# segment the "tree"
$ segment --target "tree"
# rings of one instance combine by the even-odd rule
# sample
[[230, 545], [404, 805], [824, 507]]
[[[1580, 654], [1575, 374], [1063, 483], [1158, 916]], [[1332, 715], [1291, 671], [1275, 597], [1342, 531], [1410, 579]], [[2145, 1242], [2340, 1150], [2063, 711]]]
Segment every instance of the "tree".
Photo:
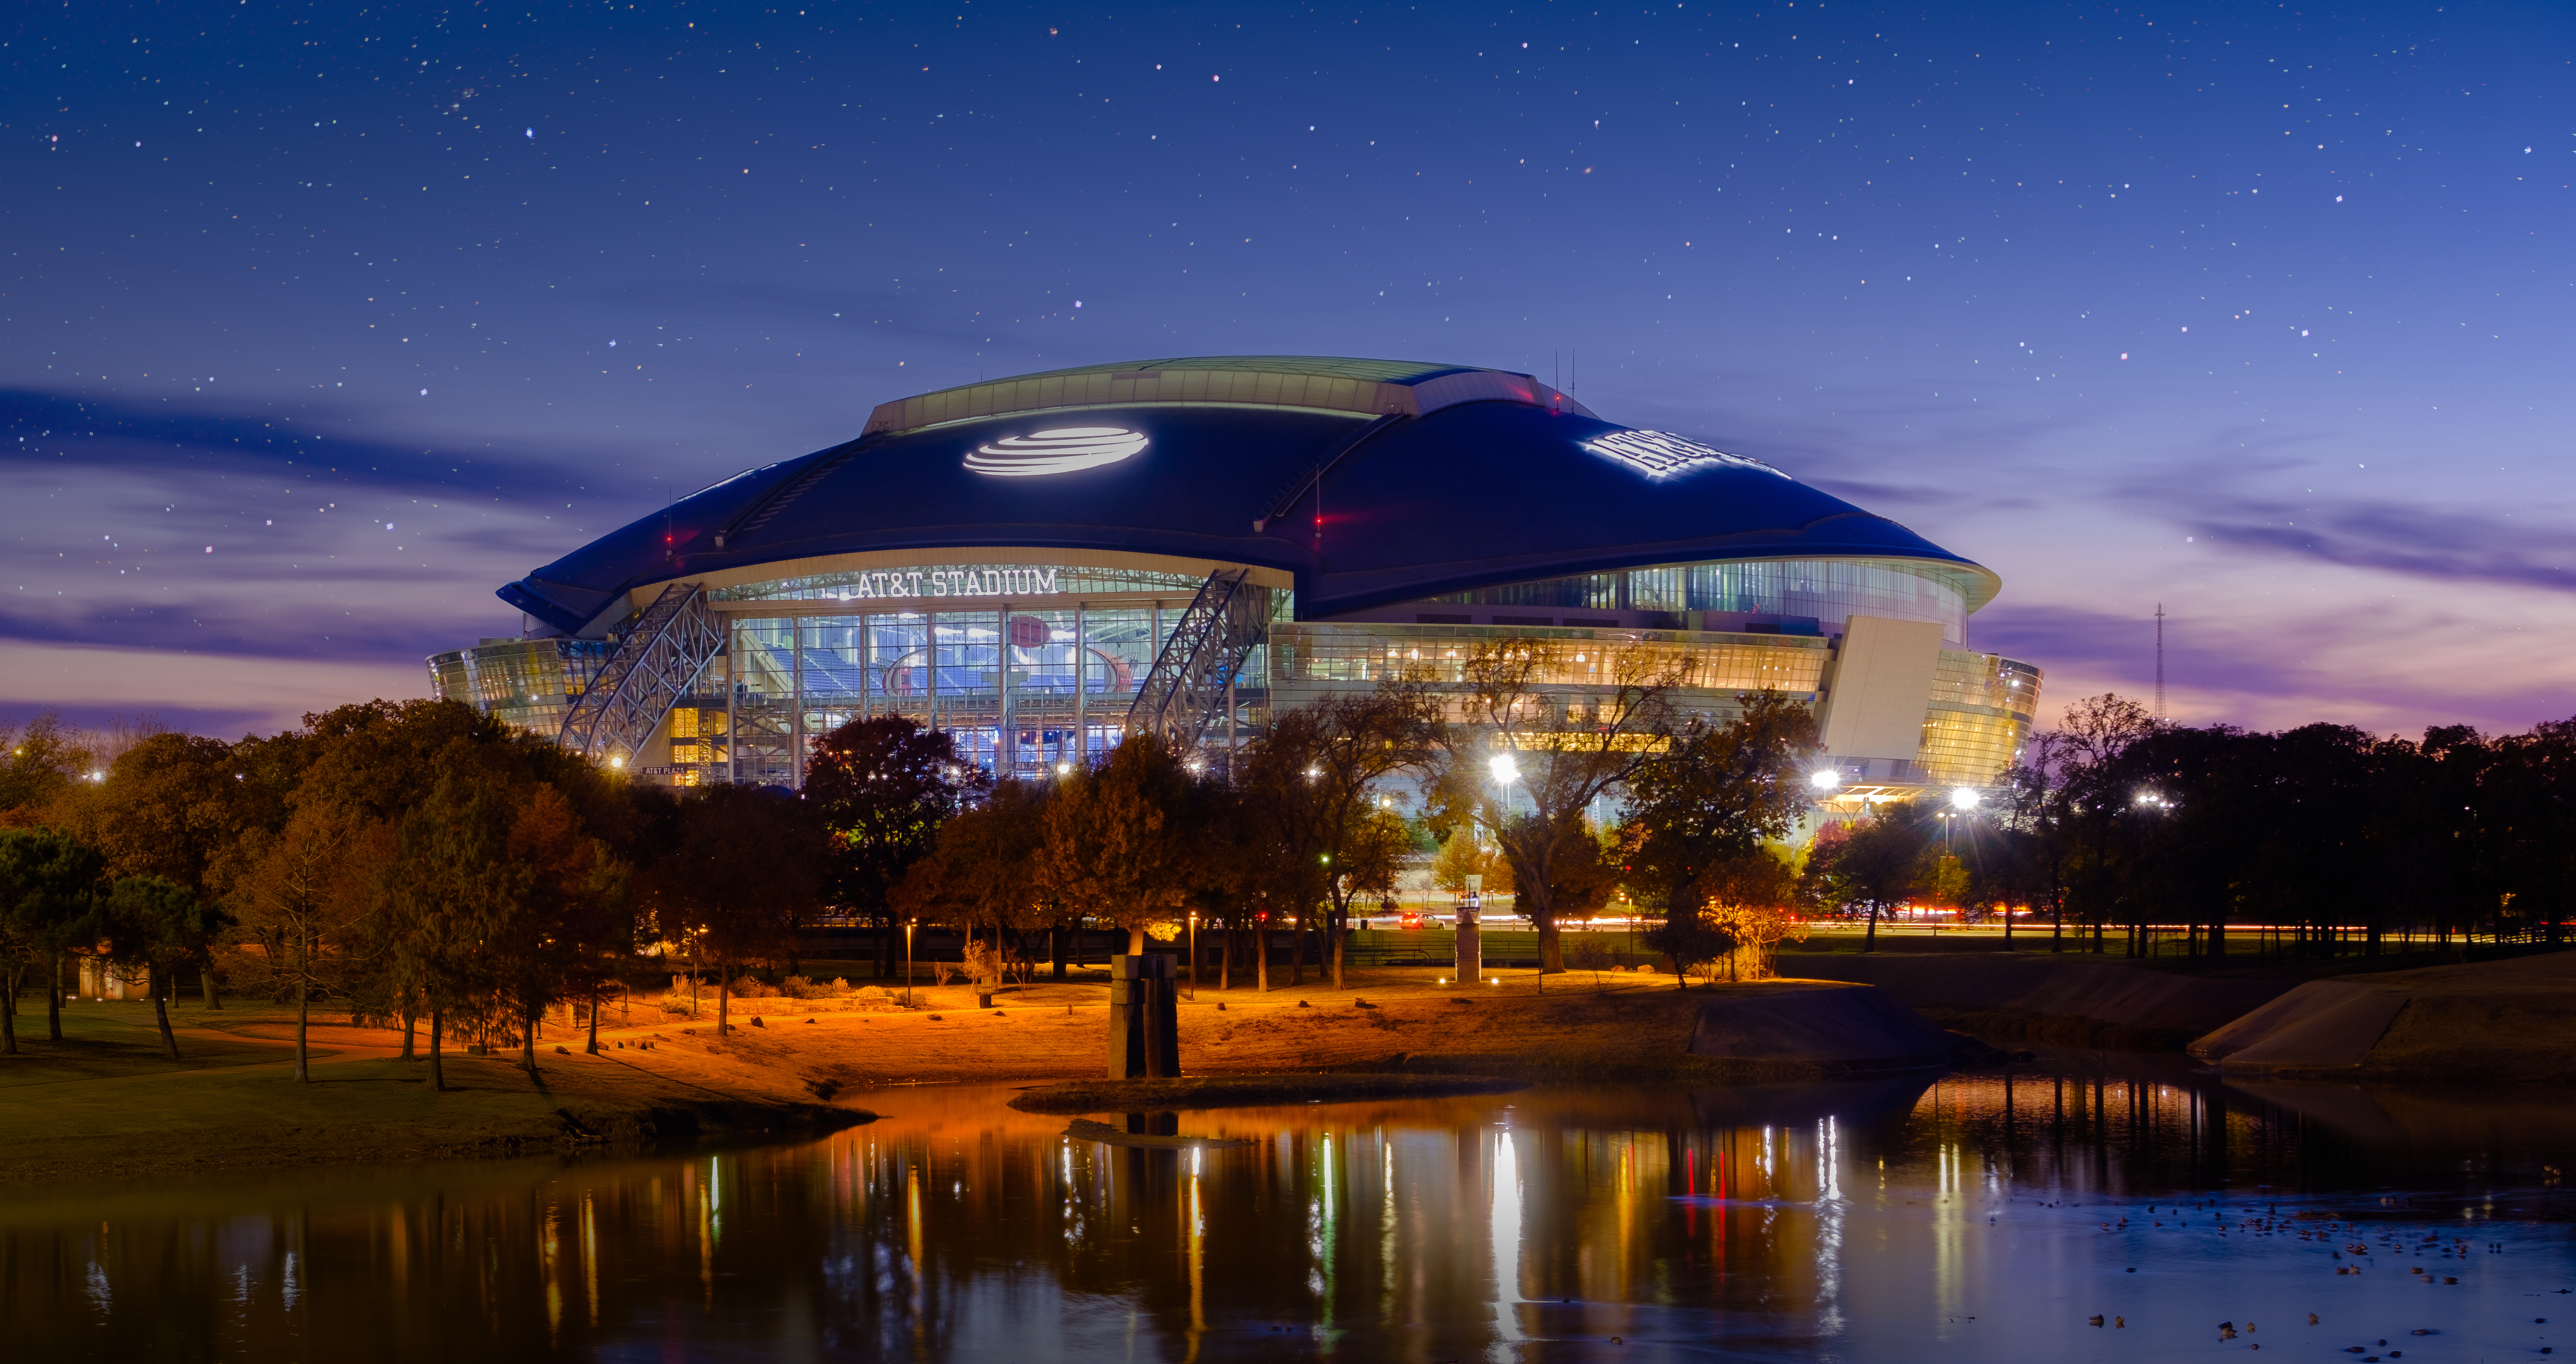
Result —
[[[1388, 805], [1365, 816], [1341, 846], [1333, 865], [1345, 914], [1373, 898], [1382, 903], [1395, 895], [1404, 864], [1414, 851], [1414, 829]], [[1340, 985], [1339, 947], [1336, 951], [1336, 988]]]
[[1725, 958], [1729, 980], [1763, 980], [1776, 974], [1776, 951], [1780, 942], [1803, 940], [1808, 930], [1794, 909], [1798, 895], [1798, 875], [1767, 845], [1726, 859], [1695, 882], [1695, 892], [1702, 897], [1702, 914], [1725, 930], [1736, 946]]
[[106, 857], [110, 873], [121, 876], [151, 873], [203, 896], [210, 870], [239, 835], [233, 807], [238, 787], [230, 744], [196, 735], [164, 733], [147, 736], [108, 765], [104, 783], [83, 790], [72, 804], [76, 831]]
[[1625, 867], [1614, 834], [1597, 833], [1587, 828], [1583, 837], [1568, 842], [1555, 859], [1551, 871], [1550, 901], [1559, 921], [1589, 922], [1606, 906], [1620, 885]]
[[1156, 735], [1130, 734], [1098, 769], [1073, 773], [1060, 780], [1046, 811], [1046, 840], [1038, 865], [1039, 885], [1079, 915], [1109, 920], [1128, 931], [1130, 955], [1143, 953], [1148, 925], [1171, 922], [1184, 915], [1199, 872], [1193, 777]]
[[368, 935], [375, 959], [399, 997], [425, 1006], [430, 1020], [428, 1055], [432, 1093], [444, 1093], [443, 1046], [449, 1019], [479, 1013], [499, 982], [499, 965], [491, 949], [497, 929], [508, 920], [525, 876], [509, 855], [510, 803], [506, 789], [489, 771], [454, 769], [395, 825], [389, 857], [374, 865]]
[[594, 1010], [589, 1051], [596, 1054], [596, 1008], [608, 953], [631, 947], [631, 921], [624, 916], [628, 869], [612, 856], [603, 842], [588, 835], [570, 801], [553, 784], [540, 782], [517, 801], [505, 844], [511, 865], [519, 873], [511, 882], [503, 916], [491, 931], [498, 984], [515, 1009], [524, 1070], [536, 1077], [535, 1025], [552, 1003], [577, 995], [589, 995]]
[[676, 843], [640, 873], [647, 900], [656, 910], [665, 939], [688, 943], [712, 960], [719, 970], [719, 1036], [728, 1031], [731, 983], [747, 962], [780, 954], [792, 946], [793, 925], [820, 902], [827, 875], [829, 833], [813, 806], [784, 791], [746, 786], [716, 785], [692, 789], [679, 801]]
[[872, 919], [880, 926], [880, 974], [890, 974], [895, 937], [889, 895], [909, 868], [932, 851], [943, 823], [982, 797], [990, 782], [984, 771], [960, 758], [948, 733], [927, 730], [899, 716], [874, 716], [845, 724], [821, 738], [808, 765], [803, 793], [831, 835], [827, 893], [831, 901]]
[[2158, 723], [2145, 707], [2132, 699], [2108, 693], [2069, 705], [2052, 741], [2056, 794], [2062, 812], [2054, 823], [2067, 841], [2065, 905], [2093, 927], [2094, 951], [2101, 951], [2104, 925], [2120, 917], [2126, 900], [2124, 882], [2115, 870], [2121, 858], [2122, 816], [2137, 803], [2132, 776], [2122, 761], [2129, 748], [2155, 731]]
[[[914, 863], [889, 898], [899, 914], [966, 924], [970, 938], [999, 944], [1008, 938], [1022, 963], [1029, 960], [1026, 937], [1055, 917], [1055, 908], [1039, 883], [1038, 862], [1045, 846], [1047, 809], [1052, 790], [1044, 783], [1003, 780], [985, 801], [950, 818], [940, 829], [932, 854]], [[997, 968], [979, 977], [986, 983], [1000, 974]]]
[[1641, 936], [1644, 944], [1670, 958], [1678, 978], [1685, 981], [1696, 973], [1713, 982], [1713, 974], [1706, 968], [1733, 955], [1741, 943], [1730, 928], [1716, 916], [1705, 912], [1703, 907], [1685, 904], [1676, 912], [1668, 912], [1664, 920]]
[[[142, 736], [105, 766], [102, 783], [76, 783], [55, 805], [70, 830], [105, 857], [105, 874], [112, 878], [142, 874], [155, 875], [184, 888], [201, 901], [215, 902], [242, 832], [245, 790], [233, 757], [233, 745], [200, 736], [163, 732]], [[187, 963], [201, 968], [200, 984], [209, 1003], [216, 999], [210, 950]]]
[[20, 728], [0, 727], [0, 804], [0, 815], [21, 811], [31, 819], [70, 790], [79, 774], [91, 769], [92, 752], [62, 725], [58, 712], [39, 713]]
[[1629, 874], [1649, 905], [1686, 906], [1706, 897], [1694, 887], [1708, 871], [1788, 836], [1813, 803], [1809, 775], [1819, 752], [1817, 727], [1808, 706], [1774, 691], [1740, 695], [1738, 717], [1719, 725], [1696, 719], [1676, 732], [1670, 745], [1640, 766], [1629, 786], [1626, 818], [1637, 845], [1628, 860]]
[[118, 878], [105, 899], [100, 925], [110, 960], [143, 968], [154, 1004], [159, 1032], [170, 1060], [181, 1059], [168, 1015], [168, 999], [174, 988], [177, 966], [201, 962], [232, 918], [219, 906], [203, 899], [194, 890], [157, 875], [146, 873]]
[[311, 998], [342, 982], [354, 960], [346, 950], [366, 910], [366, 883], [349, 854], [364, 829], [327, 808], [300, 808], [278, 832], [253, 831], [241, 860], [244, 870], [234, 883], [230, 904], [244, 929], [262, 949], [259, 959], [270, 994], [293, 999], [297, 1009], [295, 1075], [297, 1082], [310, 1081], [308, 1037]]
[[[1380, 826], [1392, 809], [1379, 784], [1400, 773], [1429, 764], [1435, 717], [1424, 689], [1400, 681], [1367, 693], [1335, 694], [1312, 706], [1279, 714], [1239, 763], [1244, 809], [1271, 845], [1265, 864], [1274, 870], [1270, 893], [1294, 915], [1301, 933], [1313, 926], [1310, 911], [1322, 907], [1335, 989], [1344, 983], [1343, 947], [1354, 899], [1392, 883], [1392, 862], [1403, 841]], [[1297, 979], [1302, 979], [1303, 950], [1297, 954]]]
[[1448, 837], [1439, 844], [1432, 863], [1431, 876], [1434, 886], [1455, 896], [1467, 893], [1470, 877], [1480, 878], [1477, 887], [1480, 896], [1492, 897], [1511, 893], [1509, 864], [1494, 851], [1481, 845], [1472, 826], [1459, 826], [1451, 829]]
[[1538, 930], [1543, 972], [1563, 971], [1553, 884], [1553, 865], [1572, 840], [1591, 838], [1586, 825], [1596, 804], [1624, 786], [1671, 737], [1669, 696], [1687, 675], [1682, 657], [1653, 647], [1503, 638], [1480, 644], [1459, 666], [1455, 717], [1433, 727], [1434, 775], [1429, 796], [1434, 822], [1449, 827], [1470, 823], [1489, 837], [1512, 867], [1518, 909]]
[[1864, 951], [1875, 951], [1875, 927], [1882, 914], [1910, 900], [1923, 879], [1928, 842], [1910, 801], [1878, 805], [1867, 816], [1851, 825], [1847, 837], [1810, 852], [1809, 873], [1819, 884], [1822, 896], [1832, 904], [1861, 907], [1867, 917]]
[[[18, 1054], [15, 1015], [26, 972], [39, 964], [54, 971], [71, 942], [85, 932], [103, 862], [99, 854], [59, 828], [0, 828], [0, 1054]], [[48, 992], [48, 1036], [61, 1041], [58, 998]]]

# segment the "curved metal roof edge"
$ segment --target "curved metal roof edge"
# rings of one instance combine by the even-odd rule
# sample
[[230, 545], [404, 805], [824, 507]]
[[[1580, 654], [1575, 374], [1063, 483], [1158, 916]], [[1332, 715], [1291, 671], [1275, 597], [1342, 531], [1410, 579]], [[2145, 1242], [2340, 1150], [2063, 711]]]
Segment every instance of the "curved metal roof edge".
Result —
[[1422, 414], [1465, 402], [1500, 400], [1596, 416], [1579, 402], [1529, 375], [1485, 368], [1313, 357], [1198, 357], [1087, 367], [988, 381], [890, 401], [874, 408], [861, 437], [904, 433], [965, 420], [1107, 406], [1184, 404], [1300, 408], [1374, 416]]

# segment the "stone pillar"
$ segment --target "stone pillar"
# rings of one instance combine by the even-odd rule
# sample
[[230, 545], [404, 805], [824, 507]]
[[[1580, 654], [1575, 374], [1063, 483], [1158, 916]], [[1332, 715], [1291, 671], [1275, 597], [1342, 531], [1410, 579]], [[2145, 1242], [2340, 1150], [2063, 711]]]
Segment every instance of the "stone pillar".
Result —
[[1480, 930], [1480, 890], [1472, 889], [1462, 898], [1457, 917], [1455, 961], [1456, 979], [1460, 984], [1474, 984], [1482, 981], [1482, 968]]
[[1177, 1077], [1180, 1073], [1177, 1042], [1177, 1011], [1175, 957], [1158, 954], [1110, 957], [1111, 971], [1107, 1076], [1112, 1079]]

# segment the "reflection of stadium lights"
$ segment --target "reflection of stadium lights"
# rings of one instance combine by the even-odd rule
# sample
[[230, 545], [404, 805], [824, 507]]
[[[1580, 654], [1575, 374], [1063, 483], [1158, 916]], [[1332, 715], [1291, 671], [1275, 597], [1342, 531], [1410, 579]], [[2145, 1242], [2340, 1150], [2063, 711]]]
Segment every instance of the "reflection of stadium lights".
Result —
[[1980, 802], [1980, 793], [1972, 788], [1960, 787], [1953, 789], [1950, 795], [1950, 803], [1956, 809], [1964, 811], [1976, 808]]
[[1839, 771], [1832, 769], [1824, 769], [1814, 772], [1810, 779], [1811, 785], [1820, 790], [1832, 790], [1837, 788], [1843, 783]]
[[1048, 430], [1025, 436], [1008, 437], [979, 447], [964, 458], [966, 469], [990, 476], [1025, 477], [1073, 472], [1119, 462], [1141, 451], [1148, 442], [1145, 436], [1119, 427], [1085, 427]]

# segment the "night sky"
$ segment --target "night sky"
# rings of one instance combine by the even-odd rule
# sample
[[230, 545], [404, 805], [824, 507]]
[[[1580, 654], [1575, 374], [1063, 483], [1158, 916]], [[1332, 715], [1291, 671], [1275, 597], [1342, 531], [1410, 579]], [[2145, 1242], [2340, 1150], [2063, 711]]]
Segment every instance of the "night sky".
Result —
[[734, 470], [850, 439], [880, 400], [1035, 369], [1183, 354], [1314, 353], [1494, 365], [1561, 381], [1603, 416], [1752, 454], [1997, 569], [2005, 584], [1971, 641], [2044, 666], [2052, 700], [2152, 687], [2152, 611], [2165, 605], [2173, 715], [2271, 727], [2328, 718], [2393, 731], [2458, 720], [2506, 730], [2576, 714], [2576, 419], [2576, 6], [2541, 4], [1598, 5], [451, 5], [199, 3], [14, 6], [0, 45], [0, 435], [0, 716], [138, 714], [228, 737], [350, 699], [426, 694], [422, 655], [519, 630], [495, 586]]

